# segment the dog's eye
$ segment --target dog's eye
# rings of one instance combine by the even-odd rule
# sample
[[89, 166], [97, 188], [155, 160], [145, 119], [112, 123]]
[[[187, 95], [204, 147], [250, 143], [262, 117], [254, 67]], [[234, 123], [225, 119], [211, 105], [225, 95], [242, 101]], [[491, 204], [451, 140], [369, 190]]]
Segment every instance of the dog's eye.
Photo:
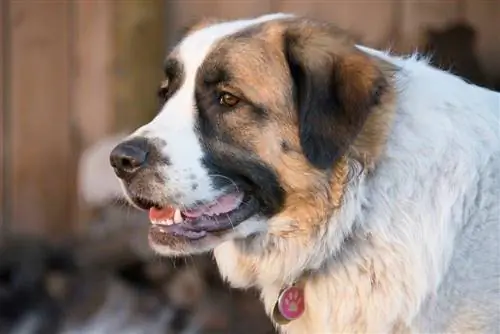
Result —
[[167, 99], [169, 84], [169, 79], [167, 78], [162, 81], [158, 90], [158, 96], [161, 101], [165, 102], [166, 98]]
[[222, 93], [219, 100], [220, 104], [225, 106], [228, 107], [233, 107], [237, 105], [240, 101], [241, 100], [237, 97], [229, 93], [225, 92], [223, 93]]

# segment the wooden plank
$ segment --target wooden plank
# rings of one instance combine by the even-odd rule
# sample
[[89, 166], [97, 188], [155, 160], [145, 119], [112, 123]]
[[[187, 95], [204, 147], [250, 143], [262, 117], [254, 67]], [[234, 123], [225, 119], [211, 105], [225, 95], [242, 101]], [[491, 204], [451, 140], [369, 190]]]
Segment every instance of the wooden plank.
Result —
[[397, 0], [367, 0], [351, 1], [347, 0], [325, 1], [313, 1], [281, 0], [279, 11], [290, 12], [300, 15], [305, 15], [331, 22], [342, 28], [347, 30], [356, 37], [358, 41], [373, 47], [386, 47], [392, 44], [388, 40], [392, 31], [392, 25], [393, 7]]
[[412, 52], [423, 47], [426, 41], [423, 38], [427, 29], [437, 29], [442, 28], [452, 22], [458, 20], [460, 13], [460, 0], [446, 0], [442, 1], [428, 0], [421, 1], [407, 0], [402, 0], [402, 16], [400, 30], [400, 39], [397, 44], [397, 50], [404, 52]]
[[221, 0], [169, 0], [167, 10], [167, 36], [170, 47], [177, 42], [178, 32], [185, 27], [190, 25], [203, 18], [232, 19], [257, 16], [268, 13], [272, 10], [274, 10], [273, 5], [278, 0], [239, 0], [235, 1]]
[[12, 88], [10, 97], [12, 111], [11, 115], [12, 155], [11, 167], [12, 177], [12, 230], [18, 232], [26, 232], [43, 234], [50, 237], [59, 237], [71, 230], [71, 209], [74, 197], [74, 157], [72, 153], [72, 144], [69, 95], [70, 85], [70, 21], [69, 10], [70, 2], [58, 1], [23, 0], [11, 2], [9, 19], [12, 33], [11, 41], [12, 48], [10, 52]]
[[166, 13], [166, 19], [167, 43], [168, 48], [173, 47], [181, 36], [181, 32], [184, 28], [193, 24], [200, 19], [205, 18], [217, 17], [218, 1], [211, 0], [201, 1], [191, 0], [187, 1], [177, 0], [172, 0], [167, 2]]
[[273, 4], [273, 0], [246, 0], [232, 1], [222, 0], [217, 2], [217, 16], [223, 19], [234, 19], [249, 18], [266, 14], [270, 12]]
[[[78, 158], [84, 149], [110, 134], [114, 126], [115, 114], [113, 100], [114, 65], [113, 25], [115, 21], [115, 6], [116, 2], [105, 0], [90, 1], [86, 0], [74, 0], [74, 11], [75, 19], [74, 40], [72, 50], [74, 61], [74, 73], [72, 89], [72, 109], [75, 131], [78, 135]], [[77, 191], [77, 201], [73, 219], [75, 223], [74, 230], [75, 234], [85, 233], [89, 227], [88, 223], [92, 216], [92, 211], [88, 204], [79, 196]]]
[[115, 119], [114, 126], [114, 131], [130, 130], [142, 125], [157, 113], [158, 103], [156, 92], [163, 75], [162, 69], [166, 46], [165, 31], [164, 27], [165, 19], [164, 0], [151, 0], [149, 1], [121, 1], [115, 3], [115, 13], [113, 30], [114, 38], [114, 67], [115, 73], [113, 82]]
[[4, 99], [4, 91], [7, 83], [5, 79], [5, 67], [7, 48], [5, 38], [6, 32], [5, 28], [6, 22], [6, 17], [8, 1], [4, 1], [0, 3], [0, 77], [0, 236], [6, 231], [6, 214], [4, 206], [4, 193], [5, 189], [4, 172], [4, 166], [5, 162], [4, 155], [4, 147], [6, 139], [4, 132], [5, 125], [6, 105]]
[[[75, 54], [77, 75], [73, 93], [75, 118], [80, 138], [81, 150], [85, 149], [102, 138], [118, 132], [129, 132], [148, 121], [156, 114], [158, 106], [156, 91], [163, 74], [162, 67], [166, 49], [165, 26], [165, 1], [159, 0], [110, 1], [106, 0], [89, 1], [85, 0], [75, 0], [77, 20]], [[92, 215], [93, 208], [79, 197], [77, 211], [77, 233], [85, 233]]]
[[477, 52], [483, 66], [491, 75], [495, 76], [498, 83], [500, 86], [500, 34], [500, 1], [490, 0], [463, 0], [464, 4], [464, 19], [473, 25], [477, 32]]
[[73, 114], [82, 147], [86, 147], [110, 133], [114, 123], [113, 101], [112, 96], [113, 92], [112, 87], [114, 71], [113, 64], [114, 51], [113, 42], [113, 18], [115, 2], [106, 0], [89, 1], [85, 0], [74, 0], [74, 10], [76, 27], [73, 48], [75, 62], [74, 66], [75, 74], [72, 94], [73, 98]]

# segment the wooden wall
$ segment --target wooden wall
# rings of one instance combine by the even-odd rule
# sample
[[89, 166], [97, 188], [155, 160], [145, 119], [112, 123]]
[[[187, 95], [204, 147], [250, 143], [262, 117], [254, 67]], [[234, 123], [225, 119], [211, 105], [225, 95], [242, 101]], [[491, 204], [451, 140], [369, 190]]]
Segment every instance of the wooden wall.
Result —
[[7, 2], [1, 2], [0, 5], [0, 87], [0, 158], [0, 237], [3, 233], [5, 224], [4, 223], [5, 212], [4, 189], [5, 170], [4, 165], [4, 161], [5, 149], [4, 151], [5, 141], [4, 131], [5, 123], [5, 114], [6, 105], [4, 96], [5, 94], [4, 78], [6, 78], [6, 73], [5, 69], [6, 61], [6, 49], [5, 47], [6, 43], [5, 39], [6, 31], [5, 32], [6, 24], [6, 6]]
[[1, 70], [2, 100], [0, 141], [1, 145], [0, 210], [3, 231], [36, 233], [56, 238], [75, 232], [82, 212], [76, 190], [76, 169], [81, 149], [108, 134], [121, 129], [132, 128], [151, 116], [156, 102], [154, 92], [161, 77], [161, 66], [164, 53], [164, 2], [160, 0], [131, 1], [85, 0], [3, 0], [1, 9], [2, 63]]
[[35, 232], [58, 237], [75, 231], [84, 211], [76, 193], [76, 166], [80, 150], [106, 135], [122, 129], [131, 129], [148, 119], [155, 112], [156, 100], [154, 94], [161, 75], [161, 63], [166, 45], [171, 45], [180, 28], [202, 17], [234, 18], [279, 11], [293, 12], [330, 20], [358, 35], [366, 44], [376, 47], [391, 47], [397, 51], [411, 51], [422, 45], [423, 29], [441, 27], [460, 20], [470, 22], [479, 33], [478, 50], [481, 63], [488, 71], [500, 73], [500, 0], [335, 0], [327, 1], [261, 0], [2, 0], [1, 4], [0, 39], [1, 50], [0, 65], [0, 107], [0, 217], [3, 230]]
[[479, 34], [478, 48], [479, 56], [485, 67], [493, 70], [500, 74], [500, 12], [500, 0], [311, 0], [170, 0], [167, 12], [168, 35], [172, 41], [177, 29], [201, 17], [213, 17], [233, 18], [256, 15], [272, 12], [290, 12], [302, 15], [306, 15], [334, 22], [341, 27], [348, 29], [369, 45], [375, 47], [390, 47], [395, 51], [410, 52], [423, 45], [422, 36], [425, 30], [431, 28], [442, 28], [451, 23], [462, 21], [472, 24]]

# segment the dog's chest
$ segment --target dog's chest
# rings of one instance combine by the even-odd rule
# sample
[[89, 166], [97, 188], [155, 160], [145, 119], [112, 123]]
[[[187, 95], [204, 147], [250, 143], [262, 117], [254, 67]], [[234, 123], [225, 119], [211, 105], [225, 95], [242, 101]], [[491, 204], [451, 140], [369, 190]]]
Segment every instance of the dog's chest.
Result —
[[[363, 256], [351, 262], [344, 263], [334, 266], [332, 270], [313, 277], [308, 277], [303, 284], [304, 312], [299, 318], [279, 327], [282, 332], [292, 334], [299, 333], [368, 332], [393, 333], [395, 324], [401, 323], [401, 305], [397, 296], [401, 296], [404, 291], [404, 287], [394, 281], [394, 276], [392, 272], [388, 273], [382, 268], [389, 268], [390, 254], [385, 253], [382, 263], [378, 263], [372, 258]], [[268, 275], [273, 268], [263, 268], [264, 261], [254, 261], [238, 252], [232, 243], [228, 243], [221, 247], [217, 248], [215, 253], [221, 274], [235, 288], [257, 287], [260, 291], [261, 296], [266, 312], [271, 319], [278, 299], [283, 289], [283, 284], [264, 283], [272, 281]], [[412, 296], [407, 296], [404, 302], [409, 303], [413, 301]], [[411, 277], [398, 278], [411, 280]], [[401, 272], [410, 272], [409, 269]], [[367, 271], [367, 267], [373, 268]]]
[[[317, 304], [314, 303], [314, 299], [307, 298], [305, 288], [303, 296], [304, 300], [304, 313], [298, 318], [287, 323], [279, 322], [278, 324], [275, 315], [278, 299], [284, 290], [278, 286], [269, 285], [261, 289], [261, 295], [267, 314], [283, 333], [320, 333], [328, 331], [329, 325], [325, 321], [327, 318], [328, 311], [323, 309]], [[291, 300], [292, 303], [297, 302], [296, 300]]]
[[[410, 330], [400, 320], [390, 324], [380, 319], [375, 312], [366, 313], [360, 306], [360, 301], [355, 298], [347, 298], [340, 293], [336, 292], [337, 287], [330, 285], [323, 285], [324, 282], [316, 281], [308, 284], [304, 288], [304, 302], [305, 308], [304, 312], [300, 317], [285, 324], [277, 324], [280, 332], [289, 334], [310, 333], [360, 333], [369, 332], [392, 333], [410, 333]], [[278, 286], [266, 286], [261, 291], [261, 296], [265, 306], [267, 313], [276, 324], [276, 322], [273, 316], [275, 312], [278, 297], [282, 291]], [[346, 285], [345, 289], [354, 292], [353, 287]], [[365, 300], [363, 303], [369, 302]]]

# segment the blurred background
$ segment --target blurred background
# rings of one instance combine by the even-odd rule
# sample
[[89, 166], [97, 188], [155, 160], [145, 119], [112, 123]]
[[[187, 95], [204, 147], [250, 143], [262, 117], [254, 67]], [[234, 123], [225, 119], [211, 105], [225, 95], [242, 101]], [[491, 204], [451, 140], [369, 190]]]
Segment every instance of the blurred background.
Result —
[[0, 0], [0, 35], [0, 333], [259, 333], [273, 333], [254, 291], [231, 291], [220, 279], [210, 255], [174, 260], [157, 258], [146, 245], [148, 222], [144, 214], [126, 206], [120, 198], [119, 187], [108, 164], [108, 151], [122, 136], [150, 119], [157, 109], [156, 89], [162, 77], [162, 61], [168, 48], [174, 44], [182, 28], [203, 17], [236, 18], [278, 11], [293, 12], [332, 21], [354, 33], [362, 44], [379, 48], [390, 48], [397, 53], [418, 51], [431, 55], [434, 64], [458, 74], [474, 83], [496, 90], [500, 90], [500, 0], [333, 0], [329, 1], [245, 0], [194, 1], [188, 0]]

